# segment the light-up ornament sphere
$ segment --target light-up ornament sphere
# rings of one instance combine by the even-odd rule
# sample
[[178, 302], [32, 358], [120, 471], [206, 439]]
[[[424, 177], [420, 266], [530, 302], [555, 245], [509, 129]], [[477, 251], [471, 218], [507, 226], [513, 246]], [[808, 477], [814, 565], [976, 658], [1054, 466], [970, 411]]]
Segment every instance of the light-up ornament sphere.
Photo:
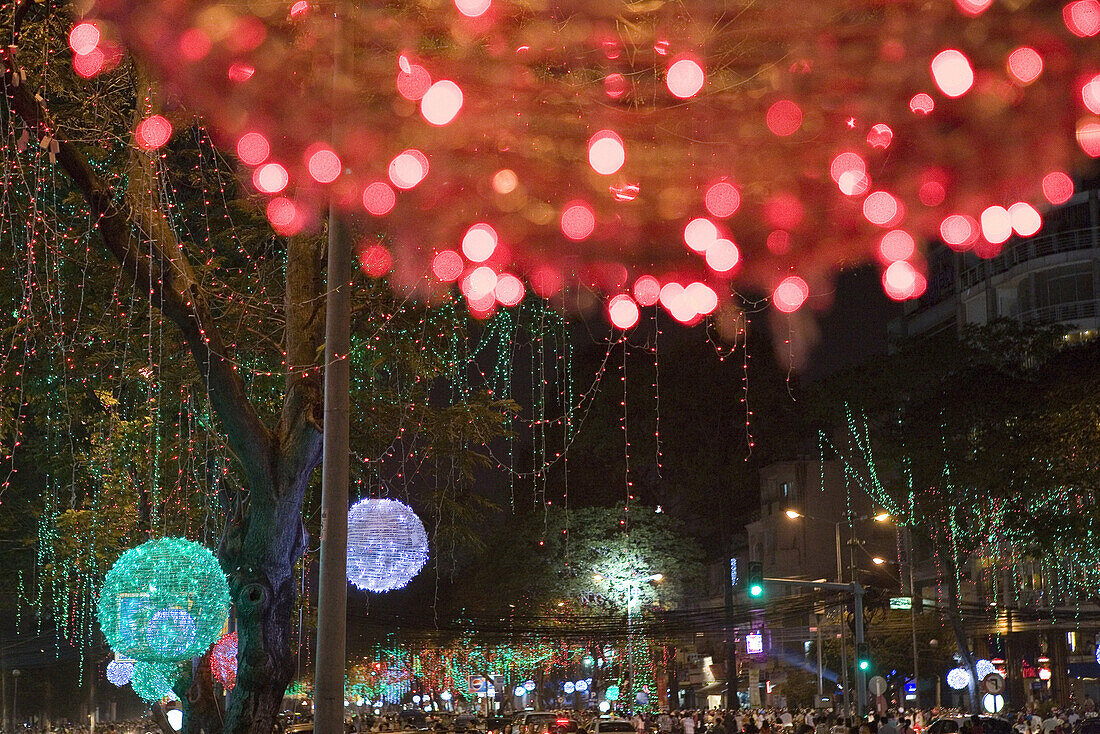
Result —
[[960, 666], [949, 671], [946, 677], [948, 685], [953, 689], [958, 690], [966, 688], [969, 684], [970, 676], [968, 671]]
[[109, 682], [118, 687], [125, 686], [131, 682], [134, 672], [134, 663], [117, 660], [111, 660], [108, 664], [106, 670], [106, 676]]
[[221, 632], [228, 618], [229, 594], [226, 578], [213, 554], [200, 544], [178, 538], [163, 538], [149, 541], [124, 553], [112, 567], [105, 578], [98, 604], [98, 621], [112, 649], [120, 655], [144, 662], [165, 663], [187, 659], [204, 653]]
[[367, 498], [356, 503], [349, 509], [348, 526], [347, 578], [355, 586], [366, 591], [383, 592], [404, 587], [424, 566], [428, 558], [428, 538], [421, 520], [407, 505], [395, 500]]
[[984, 659], [979, 659], [975, 664], [975, 670], [978, 680], [982, 680], [990, 674], [996, 672], [996, 668], [991, 661]]
[[138, 662], [134, 667], [133, 676], [131, 684], [135, 692], [145, 701], [154, 702], [167, 698], [176, 699], [172, 687], [177, 679], [179, 671], [177, 663], [158, 663]]
[[211, 652], [211, 670], [214, 677], [227, 691], [234, 688], [236, 680], [238, 653], [238, 635], [235, 631], [224, 635], [216, 642]]

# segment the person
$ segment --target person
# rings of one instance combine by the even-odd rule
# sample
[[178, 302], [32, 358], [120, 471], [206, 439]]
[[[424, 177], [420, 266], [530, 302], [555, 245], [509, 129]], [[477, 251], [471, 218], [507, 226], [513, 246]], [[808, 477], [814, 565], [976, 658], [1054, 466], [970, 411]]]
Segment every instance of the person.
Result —
[[793, 717], [789, 710], [783, 710], [779, 716], [779, 720], [784, 728], [791, 727], [793, 723]]
[[879, 734], [899, 734], [897, 726], [895, 725], [892, 717], [880, 716], [878, 719], [879, 722], [878, 729]]
[[1050, 734], [1056, 730], [1062, 723], [1057, 711], [1052, 709], [1050, 715], [1047, 719], [1042, 721], [1041, 730], [1044, 734]]
[[1085, 694], [1082, 706], [1083, 711], [1086, 715], [1096, 713], [1097, 709], [1096, 702], [1091, 698], [1089, 694]]
[[690, 712], [685, 712], [681, 720], [681, 729], [684, 734], [695, 734], [695, 721]]
[[915, 734], [914, 730], [909, 719], [906, 718], [901, 720], [901, 726], [899, 730], [899, 734]]
[[673, 726], [672, 725], [672, 718], [668, 713], [662, 712], [657, 719], [657, 727], [660, 734], [671, 734]]

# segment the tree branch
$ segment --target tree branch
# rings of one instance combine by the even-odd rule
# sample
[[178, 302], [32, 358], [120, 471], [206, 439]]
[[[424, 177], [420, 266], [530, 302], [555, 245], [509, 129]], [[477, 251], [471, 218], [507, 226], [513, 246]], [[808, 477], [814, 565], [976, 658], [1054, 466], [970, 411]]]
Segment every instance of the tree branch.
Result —
[[[272, 434], [262, 422], [248, 398], [236, 367], [227, 357], [227, 350], [180, 244], [165, 219], [156, 212], [133, 206], [129, 198], [122, 198], [120, 205], [112, 187], [94, 172], [84, 155], [74, 145], [58, 137], [58, 127], [50, 117], [42, 99], [27, 88], [25, 76], [17, 64], [15, 46], [0, 50], [4, 65], [5, 90], [13, 110], [36, 135], [42, 147], [56, 151], [57, 162], [84, 197], [105, 245], [137, 287], [149, 288], [149, 298], [179, 329], [205, 382], [213, 407], [225, 430], [230, 448], [240, 460], [253, 487], [271, 486], [269, 482], [256, 481], [272, 467]], [[145, 238], [134, 236], [139, 232], [147, 233]]]

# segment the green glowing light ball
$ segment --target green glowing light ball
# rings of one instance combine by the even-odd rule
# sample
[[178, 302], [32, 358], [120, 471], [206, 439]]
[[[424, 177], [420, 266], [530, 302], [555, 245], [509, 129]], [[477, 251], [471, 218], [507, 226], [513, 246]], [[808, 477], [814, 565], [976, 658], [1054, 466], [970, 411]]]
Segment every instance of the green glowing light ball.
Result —
[[137, 662], [134, 667], [131, 684], [135, 692], [145, 701], [154, 702], [167, 698], [177, 699], [172, 688], [179, 675], [179, 663], [157, 663]]
[[221, 633], [227, 620], [229, 605], [228, 585], [225, 576], [213, 554], [200, 544], [178, 538], [163, 538], [149, 541], [124, 553], [107, 574], [98, 603], [98, 621], [112, 649], [120, 655], [149, 663], [166, 663], [179, 661], [203, 654]]

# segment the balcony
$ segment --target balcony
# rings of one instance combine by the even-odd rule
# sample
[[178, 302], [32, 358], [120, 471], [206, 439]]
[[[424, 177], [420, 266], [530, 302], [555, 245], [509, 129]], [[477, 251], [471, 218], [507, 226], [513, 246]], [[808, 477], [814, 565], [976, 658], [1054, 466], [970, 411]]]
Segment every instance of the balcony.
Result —
[[[1000, 255], [987, 261], [983, 261], [962, 270], [960, 274], [960, 282], [963, 289], [972, 287], [992, 276], [1006, 272], [1019, 265], [1035, 259], [1055, 254], [1091, 249], [1094, 247], [1095, 228], [1078, 229], [1015, 240], [1012, 244], [1004, 249]], [[1054, 319], [1058, 321], [1065, 319]]]
[[1025, 323], [1045, 325], [1059, 323], [1072, 323], [1084, 319], [1094, 318], [1100, 315], [1100, 307], [1096, 299], [1062, 303], [1021, 311], [1018, 318]]

